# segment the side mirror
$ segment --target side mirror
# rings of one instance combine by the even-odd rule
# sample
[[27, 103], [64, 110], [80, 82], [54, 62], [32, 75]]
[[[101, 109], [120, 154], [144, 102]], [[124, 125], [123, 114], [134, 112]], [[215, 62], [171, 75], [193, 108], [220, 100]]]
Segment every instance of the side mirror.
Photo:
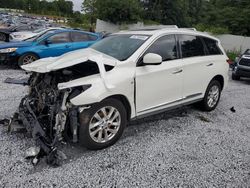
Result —
[[52, 41], [50, 39], [46, 39], [45, 41], [45, 45], [53, 44], [52, 43]]
[[143, 58], [143, 64], [146, 65], [160, 65], [162, 62], [162, 57], [160, 55], [153, 53], [150, 53], [146, 54]]

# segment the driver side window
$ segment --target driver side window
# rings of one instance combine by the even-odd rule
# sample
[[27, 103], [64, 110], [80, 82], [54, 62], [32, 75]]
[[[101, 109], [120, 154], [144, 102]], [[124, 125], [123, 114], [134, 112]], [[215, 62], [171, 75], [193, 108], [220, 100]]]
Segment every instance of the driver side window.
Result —
[[48, 38], [51, 42], [52, 44], [65, 43], [70, 42], [69, 32], [61, 32], [63, 33], [58, 33]]
[[177, 48], [177, 44], [176, 40], [175, 35], [166, 35], [168, 36], [164, 36], [156, 40], [147, 50], [144, 54], [145, 55], [149, 53], [154, 53], [159, 55], [162, 57], [163, 61], [173, 60], [178, 58]]

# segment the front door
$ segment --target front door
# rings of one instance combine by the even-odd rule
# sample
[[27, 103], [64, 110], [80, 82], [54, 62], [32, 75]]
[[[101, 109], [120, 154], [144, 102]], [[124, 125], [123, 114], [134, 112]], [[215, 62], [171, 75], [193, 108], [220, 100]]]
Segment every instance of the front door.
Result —
[[[73, 44], [70, 38], [70, 33], [68, 32], [61, 32], [53, 35], [46, 39], [45, 41], [41, 43], [39, 47], [40, 52], [39, 53], [41, 58], [48, 57], [52, 57], [59, 56], [65, 53], [69, 52], [73, 50]], [[46, 40], [50, 43], [46, 44]]]
[[183, 79], [182, 60], [179, 59], [178, 49], [175, 35], [168, 35], [159, 38], [154, 42], [144, 54], [145, 55], [148, 53], [154, 53], [162, 56], [163, 60], [162, 64], [158, 65], [136, 66], [136, 106], [137, 116], [142, 115], [148, 113], [166, 108], [177, 104], [181, 102], [182, 96]]

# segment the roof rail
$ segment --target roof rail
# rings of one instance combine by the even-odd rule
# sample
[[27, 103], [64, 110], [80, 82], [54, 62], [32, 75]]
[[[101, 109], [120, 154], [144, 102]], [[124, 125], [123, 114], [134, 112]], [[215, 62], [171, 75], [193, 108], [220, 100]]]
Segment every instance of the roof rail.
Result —
[[141, 27], [134, 29], [129, 30], [132, 31], [146, 31], [144, 30], [148, 31], [159, 30], [167, 29], [176, 28], [177, 30], [178, 26], [174, 25], [158, 25], [156, 26], [149, 26]]
[[195, 28], [179, 28], [181, 29], [185, 29], [195, 31], [197, 31], [197, 29]]

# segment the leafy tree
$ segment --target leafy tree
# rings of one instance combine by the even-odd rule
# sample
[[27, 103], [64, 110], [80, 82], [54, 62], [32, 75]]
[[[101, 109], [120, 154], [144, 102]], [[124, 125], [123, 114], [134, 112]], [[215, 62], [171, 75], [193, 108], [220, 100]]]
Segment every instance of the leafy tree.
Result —
[[96, 18], [99, 18], [103, 20], [108, 21], [115, 23], [130, 22], [135, 22], [141, 19], [140, 15], [141, 16], [142, 7], [139, 1], [137, 0], [128, 0], [124, 1], [116, 0], [84, 0], [82, 8], [83, 12], [89, 17], [91, 23], [95, 23]]

